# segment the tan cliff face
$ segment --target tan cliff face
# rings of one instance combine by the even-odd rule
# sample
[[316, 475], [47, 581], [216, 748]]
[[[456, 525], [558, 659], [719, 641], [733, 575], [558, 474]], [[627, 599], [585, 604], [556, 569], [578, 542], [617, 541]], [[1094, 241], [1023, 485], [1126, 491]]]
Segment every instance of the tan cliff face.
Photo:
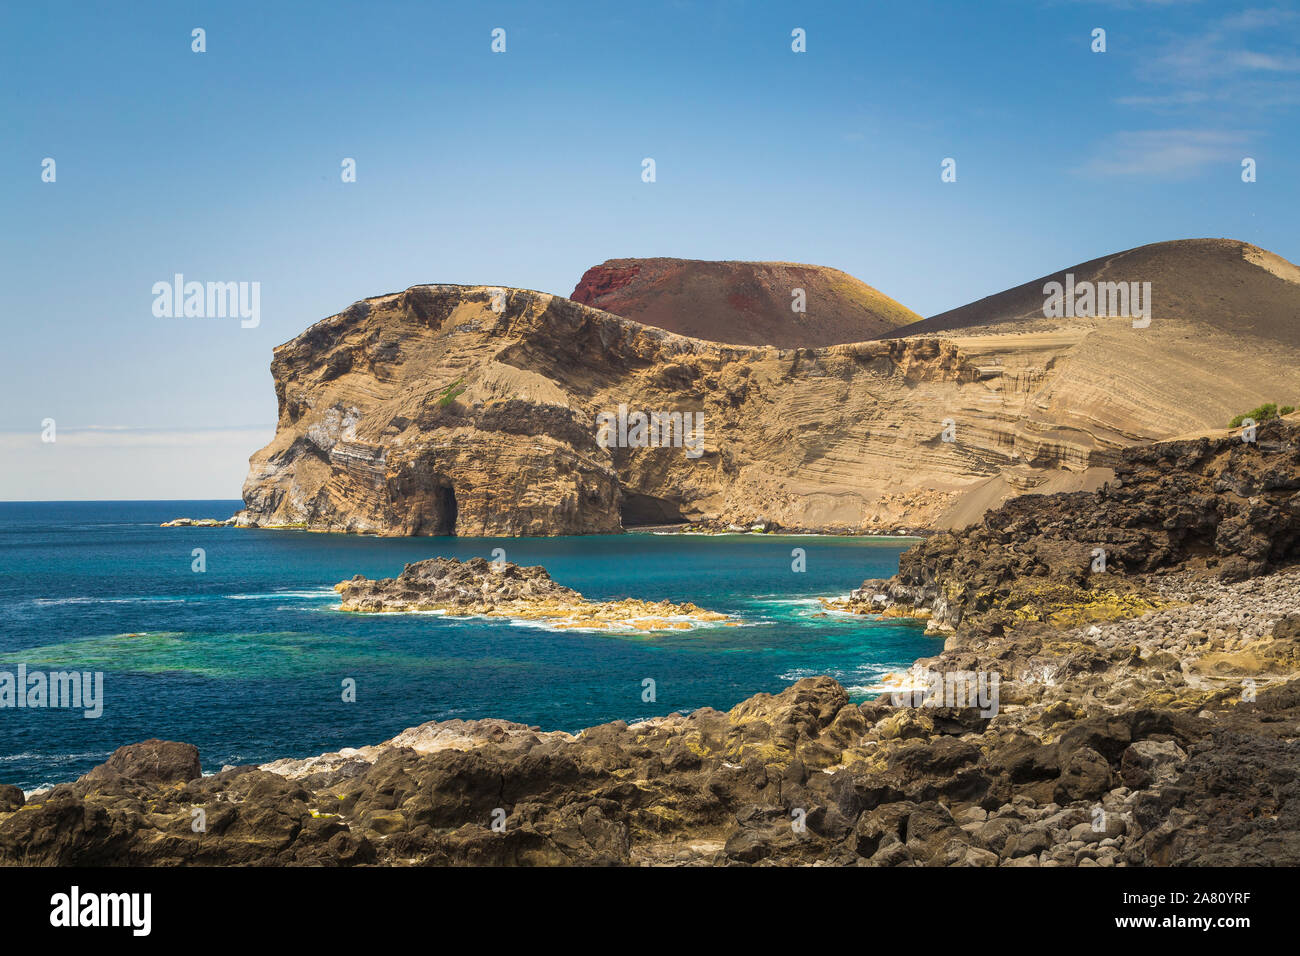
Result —
[[[276, 349], [272, 365], [280, 408], [276, 439], [252, 457], [240, 524], [391, 534], [519, 535], [609, 533], [637, 524], [701, 521], [746, 524], [765, 520], [790, 529], [865, 532], [964, 525], [1015, 492], [1087, 489], [1105, 479], [1119, 447], [1216, 428], [1265, 401], [1300, 403], [1300, 346], [1292, 326], [1243, 321], [1250, 308], [1229, 285], [1221, 291], [1236, 327], [1216, 328], [1163, 311], [1157, 290], [1152, 324], [1137, 330], [1127, 318], [1031, 320], [1019, 332], [996, 327], [802, 349], [732, 346], [680, 336], [551, 295], [516, 289], [431, 284], [359, 302]], [[619, 428], [599, 429], [598, 415], [618, 416], [696, 414], [702, 427], [680, 447], [620, 447]], [[1230, 248], [1238, 278], [1253, 295], [1300, 307], [1300, 284]]]

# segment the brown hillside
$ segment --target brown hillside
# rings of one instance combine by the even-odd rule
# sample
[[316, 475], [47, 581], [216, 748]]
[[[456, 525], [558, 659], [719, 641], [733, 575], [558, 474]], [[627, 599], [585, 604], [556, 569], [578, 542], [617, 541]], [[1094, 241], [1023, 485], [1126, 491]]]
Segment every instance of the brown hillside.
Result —
[[1062, 320], [1043, 319], [1044, 285], [1050, 281], [1064, 282], [1065, 273], [1073, 273], [1076, 282], [1151, 282], [1155, 317], [1172, 320], [1180, 326], [1199, 325], [1218, 331], [1276, 340], [1294, 345], [1300, 344], [1300, 268], [1279, 256], [1239, 240], [1206, 238], [1168, 241], [1146, 245], [1072, 266], [960, 307], [885, 333], [883, 338], [949, 332], [975, 333], [1031, 331], [1061, 324]]
[[[826, 267], [774, 262], [706, 261], [667, 258], [611, 259], [586, 271], [570, 299], [644, 324], [696, 338], [739, 345], [772, 345], [785, 348], [822, 346], [875, 339], [896, 327], [919, 321], [919, 315], [846, 273]], [[791, 309], [794, 289], [804, 289], [807, 311], [798, 314]]]

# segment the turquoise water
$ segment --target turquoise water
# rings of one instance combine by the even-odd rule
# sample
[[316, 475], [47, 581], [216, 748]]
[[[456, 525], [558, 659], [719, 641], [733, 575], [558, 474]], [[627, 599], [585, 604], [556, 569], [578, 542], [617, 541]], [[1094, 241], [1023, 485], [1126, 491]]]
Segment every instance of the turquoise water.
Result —
[[[104, 672], [103, 717], [87, 720], [80, 711], [0, 708], [0, 781], [29, 789], [76, 778], [120, 745], [156, 736], [197, 744], [205, 770], [380, 742], [407, 727], [435, 719], [497, 717], [571, 731], [615, 719], [631, 720], [709, 705], [724, 710], [759, 691], [775, 692], [802, 676], [830, 673], [860, 698], [881, 674], [938, 652], [942, 644], [911, 623], [879, 622], [821, 612], [818, 595], [842, 595], [868, 577], [892, 575], [907, 540], [820, 537], [652, 535], [510, 539], [436, 538], [396, 539], [239, 529], [161, 529], [157, 525], [176, 516], [228, 518], [240, 502], [0, 503], [0, 671], [75, 670]], [[490, 557], [496, 547], [516, 564], [543, 564], [555, 579], [596, 600], [623, 597], [683, 601], [738, 616], [746, 626], [616, 635], [556, 631], [508, 621], [415, 615], [364, 616], [339, 612], [332, 585], [357, 573], [373, 578], [397, 575], [404, 563], [433, 556]], [[806, 573], [792, 571], [793, 548], [806, 550]], [[342, 681], [356, 680], [356, 703], [343, 702]], [[192, 571], [194, 548], [206, 552], [206, 573]], [[644, 678], [655, 680], [656, 701], [642, 701]]]

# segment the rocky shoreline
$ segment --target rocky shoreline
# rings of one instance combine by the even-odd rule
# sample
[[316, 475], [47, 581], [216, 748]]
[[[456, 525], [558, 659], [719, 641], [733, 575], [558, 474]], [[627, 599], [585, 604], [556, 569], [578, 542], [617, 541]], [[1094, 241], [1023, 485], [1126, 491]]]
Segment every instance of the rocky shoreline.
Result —
[[706, 708], [636, 723], [612, 722], [571, 735], [493, 720], [424, 724], [379, 745], [200, 776], [196, 749], [160, 740], [131, 745], [79, 780], [30, 797], [0, 787], [0, 863], [78, 864], [545, 865], [898, 865], [1027, 866], [1300, 865], [1300, 428], [1284, 422], [1260, 426], [1258, 443], [1205, 439], [1126, 450], [1113, 483], [1095, 493], [1015, 498], [972, 529], [929, 537], [903, 556], [898, 576], [866, 582], [844, 606], [850, 612], [924, 615], [947, 636], [943, 652], [898, 676], [895, 693], [858, 704], [830, 677], [805, 678], [775, 695], [758, 694], [724, 712]]
[[[125, 748], [77, 782], [24, 799], [16, 788], [0, 788], [0, 862], [51, 865], [403, 865], [488, 864], [1130, 866], [1153, 865], [1300, 864], [1300, 775], [1296, 739], [1300, 726], [1300, 682], [1291, 679], [1263, 688], [1251, 703], [1225, 688], [1206, 694], [1184, 688], [1162, 704], [1172, 662], [1125, 647], [1105, 669], [1047, 646], [1008, 671], [999, 712], [990, 720], [971, 707], [895, 706], [883, 699], [858, 705], [830, 678], [806, 678], [776, 696], [761, 694], [724, 713], [707, 708], [630, 725], [618, 721], [572, 735], [493, 720], [425, 724], [374, 747], [199, 775], [199, 752], [189, 745], [153, 740]], [[1300, 614], [1275, 627], [1274, 642], [1295, 647]], [[940, 670], [970, 663], [940, 658], [921, 665]], [[1111, 687], [1113, 700], [1076, 692]], [[1038, 677], [1032, 668], [1048, 661], [1053, 673]], [[1116, 631], [1106, 641], [1120, 648], [1124, 636]], [[192, 830], [200, 810], [205, 830]]]
[[[820, 527], [787, 527], [775, 522], [759, 520], [746, 524], [705, 519], [697, 521], [657, 525], [637, 525], [624, 528], [612, 533], [646, 533], [720, 536], [740, 534], [750, 535], [829, 536], [880, 538], [922, 538], [934, 533], [932, 529], [920, 527], [903, 527], [869, 530], [840, 525]], [[337, 529], [312, 526], [306, 523], [259, 523], [250, 519], [242, 511], [228, 519], [198, 519], [182, 517], [161, 523], [159, 527], [234, 527], [264, 530], [289, 530], [347, 534], [374, 535], [374, 531]]]
[[523, 567], [504, 561], [489, 561], [481, 557], [463, 561], [441, 557], [407, 564], [399, 577], [369, 581], [360, 575], [334, 586], [341, 596], [340, 611], [363, 613], [399, 613], [430, 612], [456, 616], [488, 616], [540, 622], [557, 629], [635, 630], [646, 631], [689, 628], [703, 624], [739, 625], [725, 614], [704, 610], [691, 603], [651, 602], [631, 598], [604, 602], [589, 601], [578, 592], [553, 581], [544, 567]]

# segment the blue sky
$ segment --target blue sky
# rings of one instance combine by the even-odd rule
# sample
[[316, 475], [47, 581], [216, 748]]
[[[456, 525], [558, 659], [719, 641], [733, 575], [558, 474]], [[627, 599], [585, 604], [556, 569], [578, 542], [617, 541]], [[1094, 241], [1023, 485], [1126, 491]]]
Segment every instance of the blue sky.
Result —
[[[1058, 3], [318, 3], [6, 4], [0, 16], [0, 239], [0, 313], [4, 326], [0, 499], [237, 497], [249, 454], [272, 434], [276, 409], [269, 367], [271, 348], [358, 299], [429, 281], [511, 285], [567, 295], [590, 264], [625, 256], [793, 260], [842, 268], [927, 316], [1074, 263], [1148, 242], [1198, 236], [1240, 237], [1299, 261], [1300, 9], [1294, 4], [1196, 2]], [[152, 285], [178, 274], [197, 280], [261, 282], [261, 321], [154, 317]], [[1241, 183], [1241, 157], [1257, 159], [1258, 182]], [[944, 157], [957, 159], [957, 183], [939, 181]], [[357, 160], [357, 182], [340, 182], [343, 158]], [[791, 52], [793, 28], [807, 30], [807, 53]], [[656, 160], [657, 182], [641, 182], [642, 158]], [[506, 53], [490, 51], [494, 27], [506, 29]], [[41, 422], [56, 420], [57, 442], [41, 443]], [[205, 29], [207, 52], [191, 52], [193, 28]], [[1095, 27], [1106, 29], [1106, 53], [1090, 51]], [[44, 158], [56, 160], [56, 182], [41, 182]]]

